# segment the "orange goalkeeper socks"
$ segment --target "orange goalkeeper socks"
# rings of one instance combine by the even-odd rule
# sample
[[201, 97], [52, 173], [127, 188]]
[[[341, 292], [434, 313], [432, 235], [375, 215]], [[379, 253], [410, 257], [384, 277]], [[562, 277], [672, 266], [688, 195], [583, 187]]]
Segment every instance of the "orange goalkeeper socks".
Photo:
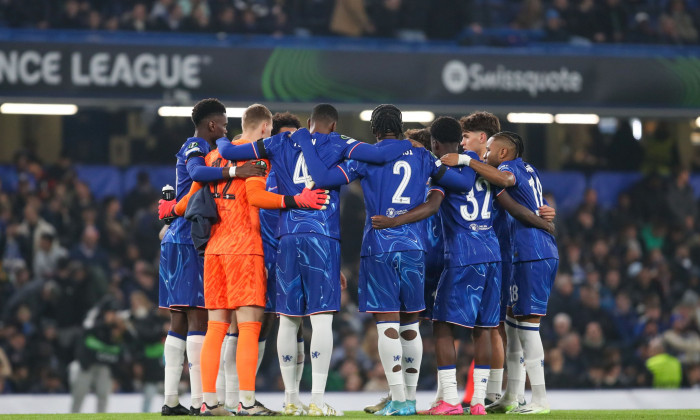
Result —
[[208, 327], [201, 350], [201, 365], [202, 387], [204, 393], [216, 393], [216, 383], [219, 367], [221, 350], [224, 338], [229, 327], [230, 323], [208, 320]]
[[239, 322], [238, 327], [239, 332], [238, 339], [238, 345], [236, 355], [236, 364], [238, 373], [240, 389], [242, 391], [255, 391], [255, 385], [256, 373], [258, 354], [258, 343], [261, 326], [261, 322]]

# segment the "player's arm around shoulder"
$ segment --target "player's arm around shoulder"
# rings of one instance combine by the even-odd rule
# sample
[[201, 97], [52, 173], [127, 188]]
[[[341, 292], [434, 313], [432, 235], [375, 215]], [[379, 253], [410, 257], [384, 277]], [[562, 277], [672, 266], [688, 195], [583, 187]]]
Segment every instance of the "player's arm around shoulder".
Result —
[[498, 203], [512, 216], [526, 226], [532, 227], [544, 230], [551, 234], [555, 234], [555, 227], [553, 222], [549, 221], [544, 218], [537, 215], [529, 209], [518, 203], [510, 196], [506, 190], [502, 190], [497, 196]]
[[371, 217], [373, 229], [383, 229], [395, 227], [410, 223], [413, 223], [427, 218], [437, 213], [444, 198], [444, 191], [439, 188], [432, 188], [429, 193], [426, 202], [422, 203], [405, 213], [401, 215], [391, 218], [381, 215], [376, 215]]

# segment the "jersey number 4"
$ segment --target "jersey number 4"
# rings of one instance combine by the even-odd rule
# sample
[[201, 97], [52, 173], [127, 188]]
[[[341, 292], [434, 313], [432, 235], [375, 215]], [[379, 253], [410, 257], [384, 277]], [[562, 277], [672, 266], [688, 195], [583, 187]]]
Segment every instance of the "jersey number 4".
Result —
[[300, 153], [298, 157], [296, 162], [295, 167], [293, 174], [293, 180], [294, 184], [304, 184], [308, 188], [311, 186], [313, 181], [311, 176], [309, 174], [307, 165], [303, 153]]
[[[491, 216], [490, 208], [491, 202], [491, 185], [485, 179], [480, 177], [475, 183], [475, 189], [480, 192], [485, 190], [484, 201], [481, 206], [481, 219], [489, 219]], [[465, 196], [469, 204], [460, 206], [460, 211], [464, 220], [469, 221], [475, 221], [479, 215], [479, 204], [474, 192], [474, 188]], [[468, 209], [471, 205], [471, 211]]]

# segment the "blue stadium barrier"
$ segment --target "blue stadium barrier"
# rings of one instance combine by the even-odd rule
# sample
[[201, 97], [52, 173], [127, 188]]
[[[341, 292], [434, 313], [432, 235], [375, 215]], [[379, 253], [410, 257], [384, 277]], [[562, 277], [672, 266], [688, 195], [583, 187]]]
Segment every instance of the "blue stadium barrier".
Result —
[[606, 209], [612, 208], [616, 205], [618, 196], [621, 192], [626, 191], [643, 177], [642, 173], [632, 172], [596, 172], [591, 178], [589, 183], [591, 188], [597, 192], [598, 196], [598, 201], [601, 206]]
[[[586, 189], [591, 188], [597, 192], [599, 203], [605, 210], [616, 206], [618, 194], [630, 188], [644, 176], [639, 172], [611, 172], [607, 171], [595, 172], [588, 180], [583, 173], [571, 171], [541, 171], [540, 175], [545, 193], [549, 192], [554, 195], [559, 213], [565, 215], [575, 211], [581, 203]], [[175, 171], [172, 166], [160, 166], [138, 165], [123, 169], [107, 165], [76, 165], [75, 169], [79, 179], [88, 185], [97, 200], [110, 195], [123, 197], [136, 186], [138, 173], [143, 171], [149, 175], [151, 185], [159, 190], [164, 184], [176, 185]], [[1, 191], [12, 192], [16, 191], [19, 178], [13, 165], [0, 165]], [[700, 198], [700, 173], [691, 174], [690, 183], [696, 198]]]
[[554, 196], [556, 200], [557, 210], [562, 214], [569, 214], [576, 210], [582, 201], [584, 193], [587, 187], [587, 182], [585, 177], [582, 173], [576, 172], [540, 172], [540, 176], [544, 192], [551, 192]]
[[7, 165], [2, 165], [0, 168], [0, 190], [10, 192], [15, 192], [17, 189], [18, 181], [18, 177], [14, 167]]
[[694, 174], [690, 176], [690, 184], [693, 189], [695, 198], [700, 197], [700, 174]]
[[176, 186], [176, 181], [175, 168], [172, 166], [154, 166], [140, 165], [126, 169], [123, 175], [123, 182], [124, 194], [126, 194], [136, 186], [137, 182], [137, 177], [139, 172], [144, 172], [148, 174], [152, 185], [157, 189], [160, 190], [164, 185], [169, 184], [174, 187]]
[[107, 196], [112, 196], [122, 197], [124, 193], [122, 186], [122, 175], [119, 169], [111, 166], [93, 165], [76, 165], [75, 167], [78, 178], [87, 184], [95, 198], [99, 200]]
[[[171, 46], [242, 47], [255, 48], [307, 48], [349, 51], [358, 50], [404, 51], [433, 53], [458, 52], [467, 50], [471, 53], [501, 55], [529, 55], [538, 54], [616, 57], [676, 57], [680, 56], [697, 57], [700, 53], [700, 47], [696, 46], [629, 44], [594, 44], [584, 46], [566, 43], [551, 43], [531, 42], [526, 45], [507, 48], [484, 46], [461, 46], [458, 40], [403, 41], [398, 39], [376, 38], [364, 38], [286, 36], [281, 37], [266, 35], [200, 34], [196, 33], [142, 32], [136, 33], [128, 31], [46, 30], [7, 28], [0, 28], [0, 41], [23, 42], [40, 42], [45, 43], [60, 42], [96, 44], [148, 45]], [[509, 28], [492, 28], [485, 31], [488, 36], [499, 38], [515, 37], [522, 41], [537, 41], [541, 35], [538, 31], [516, 30]]]

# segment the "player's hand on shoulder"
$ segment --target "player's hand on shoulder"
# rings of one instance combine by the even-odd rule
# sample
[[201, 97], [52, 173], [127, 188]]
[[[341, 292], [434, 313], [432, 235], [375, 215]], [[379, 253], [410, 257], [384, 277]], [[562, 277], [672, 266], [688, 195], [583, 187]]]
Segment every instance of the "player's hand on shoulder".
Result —
[[386, 216], [380, 215], [376, 215], [371, 217], [372, 223], [372, 227], [375, 229], [382, 229], [391, 228], [396, 226], [396, 221], [394, 218], [390, 218]]
[[302, 192], [294, 196], [293, 197], [294, 204], [291, 206], [287, 206], [287, 208], [291, 208], [315, 210], [325, 210], [327, 206], [326, 206], [330, 201], [329, 190], [317, 189], [312, 190], [308, 188], [304, 188]]
[[409, 139], [413, 147], [424, 148], [425, 148], [423, 144], [415, 140], [411, 139]]
[[553, 221], [556, 215], [556, 210], [548, 205], [544, 205], [538, 208], [539, 214], [544, 220], [549, 222]]
[[[263, 161], [253, 160], [249, 160], [236, 168], [236, 172], [235, 173], [237, 178], [244, 178], [265, 176], [267, 168], [267, 166]], [[263, 164], [258, 164], [259, 161]]]
[[443, 164], [449, 166], [457, 166], [459, 161], [459, 154], [455, 153], [444, 154], [440, 159], [442, 163]]

